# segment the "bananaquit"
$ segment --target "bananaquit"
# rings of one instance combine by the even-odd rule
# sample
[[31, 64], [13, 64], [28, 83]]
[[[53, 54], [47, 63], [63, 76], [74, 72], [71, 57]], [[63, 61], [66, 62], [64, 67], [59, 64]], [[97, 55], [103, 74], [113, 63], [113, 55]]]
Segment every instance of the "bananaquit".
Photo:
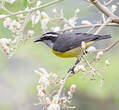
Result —
[[94, 43], [95, 41], [111, 38], [111, 36], [109, 35], [96, 35], [85, 33], [64, 33], [62, 34], [54, 32], [48, 32], [44, 34], [36, 40], [33, 42], [38, 42], [40, 41], [46, 44], [51, 50], [55, 55], [63, 58], [68, 58], [77, 57], [81, 55], [82, 53], [83, 55], [83, 50], [81, 46], [82, 41], [84, 41], [86, 43], [86, 47], [88, 47]]

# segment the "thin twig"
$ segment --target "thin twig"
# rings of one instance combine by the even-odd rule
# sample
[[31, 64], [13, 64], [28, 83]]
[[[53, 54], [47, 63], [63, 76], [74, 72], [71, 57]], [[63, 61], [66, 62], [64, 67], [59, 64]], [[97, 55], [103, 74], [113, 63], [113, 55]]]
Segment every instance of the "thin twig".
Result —
[[1, 18], [0, 19], [2, 19], [13, 16], [21, 14], [29, 13], [35, 11], [39, 10], [40, 9], [44, 8], [57, 3], [61, 1], [64, 1], [62, 0], [55, 0], [53, 1], [52, 1], [48, 3], [42, 5], [38, 7], [30, 9], [23, 11], [15, 12], [5, 16]]
[[[84, 25], [76, 26], [72, 28], [71, 26], [71, 28], [59, 31], [60, 32], [64, 32], [68, 31], [73, 30], [84, 28], [87, 28], [96, 27], [94, 28], [99, 27], [103, 24], [101, 23], [99, 24]], [[115, 26], [119, 27], [119, 24], [113, 23], [109, 23], [105, 25], [108, 26]]]
[[74, 69], [76, 66], [80, 61], [80, 58], [82, 57], [78, 57], [75, 63], [72, 67], [72, 68], [69, 69], [68, 73], [65, 77], [61, 85], [57, 95], [60, 97], [62, 91], [65, 83], [66, 83], [67, 80], [71, 75], [72, 74], [74, 73]]
[[112, 21], [112, 18], [107, 18], [107, 19], [99, 28], [95, 33], [96, 36], [106, 25], [107, 24]]
[[118, 23], [119, 25], [119, 17], [114, 14], [112, 14], [114, 13], [110, 11], [105, 5], [101, 4], [99, 0], [90, 0], [90, 2], [94, 5], [103, 13], [108, 17], [111, 17], [112, 18], [112, 22]]
[[60, 97], [62, 91], [65, 83], [66, 83], [67, 79], [69, 78], [72, 73], [71, 71], [69, 72], [68, 73], [62, 83], [59, 90], [57, 95]]
[[119, 43], [119, 40], [118, 40], [114, 42], [110, 45], [110, 46], [104, 49], [103, 48], [103, 52], [106, 52], [112, 48], [117, 44]]

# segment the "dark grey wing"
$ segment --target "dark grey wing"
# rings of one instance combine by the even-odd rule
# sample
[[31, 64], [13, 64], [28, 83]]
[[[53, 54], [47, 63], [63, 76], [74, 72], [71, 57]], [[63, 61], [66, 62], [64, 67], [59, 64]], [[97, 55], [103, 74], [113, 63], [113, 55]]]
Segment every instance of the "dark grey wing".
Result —
[[90, 34], [84, 33], [72, 33], [66, 34], [68, 33], [64, 34], [61, 34], [57, 39], [54, 44], [53, 47], [54, 50], [60, 52], [64, 52], [77, 47], [80, 46], [82, 41], [86, 41], [85, 42], [98, 40], [105, 39], [112, 36], [107, 35], [103, 36]]

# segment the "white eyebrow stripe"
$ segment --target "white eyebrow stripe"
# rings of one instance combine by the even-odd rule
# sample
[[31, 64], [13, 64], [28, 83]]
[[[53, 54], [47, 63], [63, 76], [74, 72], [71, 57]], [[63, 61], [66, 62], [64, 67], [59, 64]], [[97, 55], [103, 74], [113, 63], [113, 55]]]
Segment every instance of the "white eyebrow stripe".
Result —
[[46, 34], [43, 36], [52, 36], [57, 37], [59, 35], [53, 34]]

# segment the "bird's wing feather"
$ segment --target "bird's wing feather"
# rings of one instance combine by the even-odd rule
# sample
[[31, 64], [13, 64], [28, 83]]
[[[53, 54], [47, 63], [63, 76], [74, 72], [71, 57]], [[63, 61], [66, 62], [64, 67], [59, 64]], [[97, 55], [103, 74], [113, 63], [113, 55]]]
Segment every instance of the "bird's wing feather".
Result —
[[98, 40], [98, 38], [102, 37], [100, 35], [96, 35], [84, 33], [72, 33], [68, 34], [61, 34], [63, 35], [59, 36], [59, 39], [58, 37], [54, 44], [53, 49], [54, 50], [60, 52], [64, 52], [77, 47], [80, 46], [82, 41], [84, 41], [85, 42]]

